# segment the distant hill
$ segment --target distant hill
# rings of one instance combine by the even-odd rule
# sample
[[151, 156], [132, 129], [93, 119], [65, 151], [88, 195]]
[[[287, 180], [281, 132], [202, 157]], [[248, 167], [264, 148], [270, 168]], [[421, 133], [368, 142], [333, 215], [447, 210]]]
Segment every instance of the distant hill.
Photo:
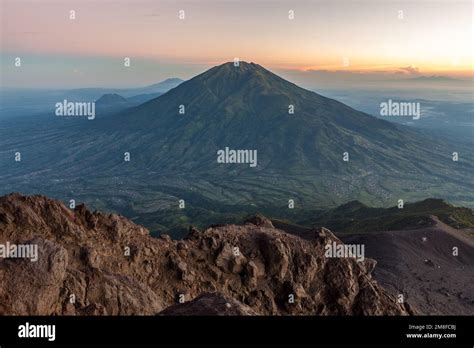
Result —
[[472, 228], [474, 232], [474, 212], [472, 209], [454, 206], [440, 199], [427, 199], [419, 202], [405, 204], [401, 210], [398, 206], [387, 208], [377, 208], [369, 207], [357, 201], [353, 201], [322, 213], [307, 220], [301, 223], [305, 225], [322, 226], [329, 228], [339, 233], [344, 232], [356, 233], [382, 231], [418, 229], [430, 227], [436, 224], [431, 216], [436, 216], [439, 220], [452, 227], [457, 229]]
[[147, 86], [145, 89], [151, 90], [155, 92], [159, 92], [163, 93], [171, 89], [176, 87], [185, 81], [179, 78], [169, 78], [165, 80], [158, 83]]
[[131, 107], [136, 106], [158, 97], [169, 90], [179, 85], [183, 80], [176, 78], [170, 78], [158, 83], [146, 87], [127, 90], [116, 90], [126, 95], [133, 94], [126, 98], [119, 94], [115, 93], [107, 93], [103, 95], [95, 101], [100, 113], [107, 114], [117, 113]]
[[118, 94], [123, 97], [127, 98], [142, 94], [164, 93], [171, 89], [176, 87], [184, 81], [178, 78], [170, 78], [160, 82], [146, 86], [142, 87], [128, 88], [85, 88], [73, 89], [65, 91], [64, 92], [72, 96], [85, 98], [89, 98], [93, 97], [97, 98], [101, 95], [108, 94]]
[[96, 101], [96, 105], [105, 106], [110, 105], [114, 105], [122, 103], [128, 103], [127, 99], [117, 94], [105, 94]]
[[134, 95], [134, 96], [126, 98], [120, 95], [115, 93], [111, 93], [105, 94], [95, 101], [97, 106], [104, 107], [108, 107], [121, 105], [122, 106], [136, 106], [143, 103], [156, 98], [164, 93], [156, 92], [158, 93], [150, 93]]
[[115, 93], [108, 93], [110, 94], [105, 94], [95, 101], [96, 111], [98, 117], [100, 117], [119, 112], [136, 105], [120, 95]]
[[101, 96], [109, 94], [117, 94], [130, 100], [134, 105], [138, 105], [151, 99], [155, 98], [180, 84], [183, 80], [176, 78], [171, 78], [158, 83], [143, 87], [129, 88], [83, 88], [58, 90], [54, 89], [50, 90], [36, 89], [19, 90], [6, 88], [1, 90], [2, 98], [2, 103], [0, 103], [0, 119], [24, 117], [29, 118], [39, 115], [44, 115], [51, 116], [54, 112], [54, 104], [65, 99], [72, 102], [92, 102], [98, 100]]

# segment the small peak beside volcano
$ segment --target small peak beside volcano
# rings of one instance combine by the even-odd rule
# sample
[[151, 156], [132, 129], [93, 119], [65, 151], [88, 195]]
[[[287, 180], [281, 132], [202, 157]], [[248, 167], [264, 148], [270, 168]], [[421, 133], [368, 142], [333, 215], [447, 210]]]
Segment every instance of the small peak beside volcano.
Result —
[[96, 100], [96, 104], [101, 105], [106, 105], [104, 106], [113, 105], [119, 103], [128, 103], [127, 99], [120, 95], [115, 93], [108, 93], [110, 94], [105, 94], [100, 97], [100, 98]]

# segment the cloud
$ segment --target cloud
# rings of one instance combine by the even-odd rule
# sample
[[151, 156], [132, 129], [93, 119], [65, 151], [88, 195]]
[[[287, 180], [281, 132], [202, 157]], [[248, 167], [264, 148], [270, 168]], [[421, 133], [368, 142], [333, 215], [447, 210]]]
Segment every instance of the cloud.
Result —
[[410, 66], [404, 67], [402, 67], [398, 68], [400, 73], [405, 74], [416, 75], [420, 73], [419, 68], [415, 66], [411, 65]]

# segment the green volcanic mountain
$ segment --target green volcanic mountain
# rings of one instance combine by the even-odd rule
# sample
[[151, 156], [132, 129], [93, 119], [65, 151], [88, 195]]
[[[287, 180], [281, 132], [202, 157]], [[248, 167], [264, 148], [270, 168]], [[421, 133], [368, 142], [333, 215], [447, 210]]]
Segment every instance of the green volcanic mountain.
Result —
[[[429, 198], [443, 198], [458, 204], [471, 204], [474, 187], [472, 182], [473, 158], [468, 148], [439, 139], [404, 126], [396, 125], [355, 110], [337, 101], [299, 87], [285, 80], [256, 64], [241, 62], [238, 68], [230, 62], [213, 68], [183, 83], [155, 99], [116, 115], [91, 121], [61, 119], [48, 126], [38, 125], [36, 131], [24, 132], [22, 137], [13, 138], [15, 131], [6, 127], [9, 137], [2, 139], [2, 149], [8, 149], [8, 156], [21, 149], [24, 155], [22, 164], [8, 161], [3, 172], [4, 192], [42, 193], [65, 199], [72, 197], [102, 209], [116, 210], [145, 222], [154, 221], [153, 229], [171, 225], [224, 219], [236, 213], [266, 209], [287, 210], [290, 198], [295, 201], [295, 210], [321, 208], [338, 205], [356, 199], [368, 204], [393, 205], [400, 199], [411, 201]], [[216, 154], [227, 147], [232, 150], [257, 150], [258, 165], [218, 163]], [[180, 198], [186, 202], [186, 209], [177, 208]], [[453, 152], [459, 152], [459, 161], [452, 161]], [[130, 161], [124, 161], [125, 153], [129, 153]], [[162, 218], [157, 224], [155, 216]]]

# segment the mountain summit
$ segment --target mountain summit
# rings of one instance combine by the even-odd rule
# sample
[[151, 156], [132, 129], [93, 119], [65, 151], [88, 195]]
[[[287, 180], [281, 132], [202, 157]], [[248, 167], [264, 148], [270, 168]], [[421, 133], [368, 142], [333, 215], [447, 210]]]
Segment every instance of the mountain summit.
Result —
[[[231, 62], [220, 65], [210, 69], [192, 80], [193, 83], [202, 83], [218, 97], [225, 97], [230, 94], [243, 92], [244, 87], [250, 93], [256, 92], [260, 94], [266, 91], [271, 91], [275, 92], [278, 90], [286, 94], [291, 84], [257, 64], [244, 62], [242, 60], [237, 67]], [[301, 89], [295, 85], [292, 86]]]

